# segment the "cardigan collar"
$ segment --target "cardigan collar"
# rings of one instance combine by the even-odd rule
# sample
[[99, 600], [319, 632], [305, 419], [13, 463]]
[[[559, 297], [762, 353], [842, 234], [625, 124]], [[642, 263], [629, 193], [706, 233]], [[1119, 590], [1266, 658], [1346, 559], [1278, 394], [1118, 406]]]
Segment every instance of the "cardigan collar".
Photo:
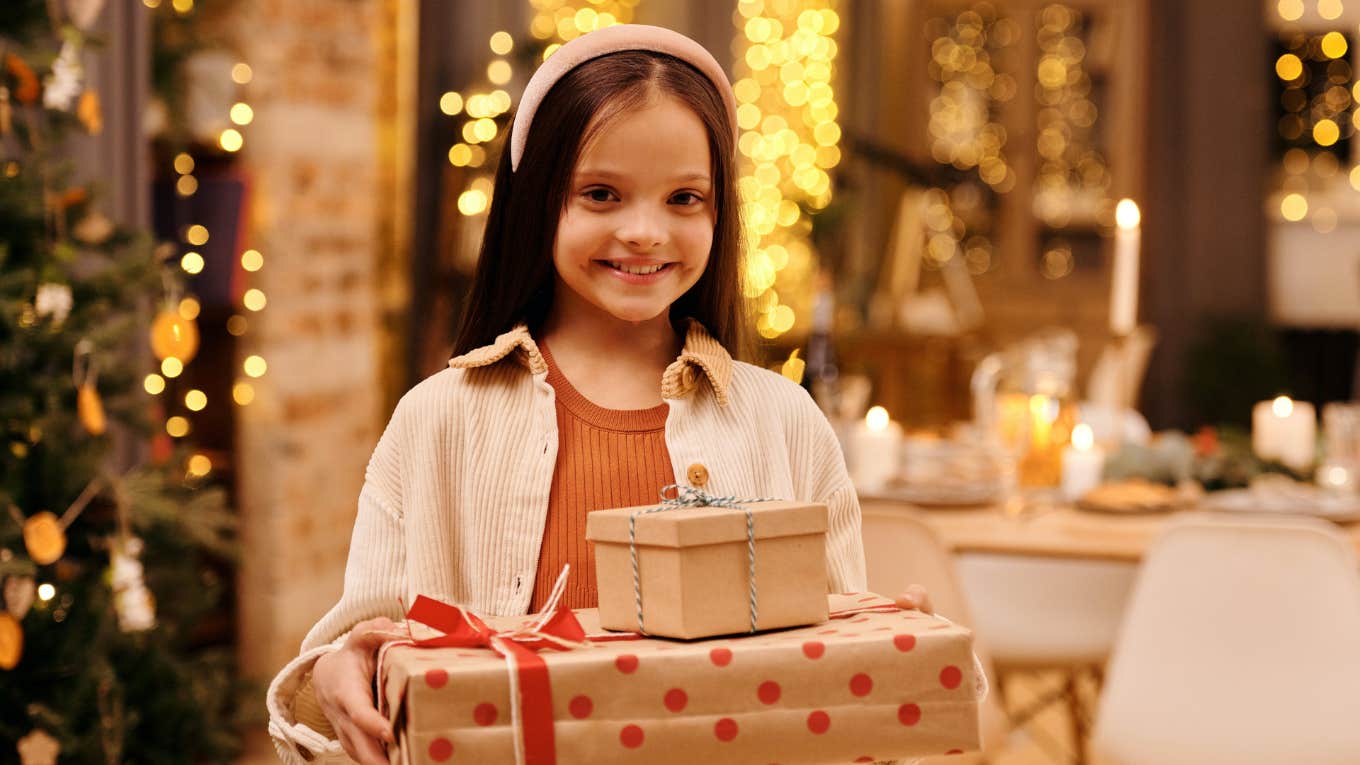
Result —
[[[678, 358], [666, 368], [662, 378], [662, 395], [666, 400], [686, 397], [695, 390], [701, 377], [707, 380], [721, 406], [727, 404], [733, 363], [730, 355], [699, 321], [689, 318], [683, 350]], [[493, 365], [513, 355], [514, 360], [534, 374], [547, 373], [547, 364], [531, 335], [526, 324], [521, 323], [496, 338], [491, 344], [477, 348], [450, 360], [448, 365], [453, 368], [472, 368]]]

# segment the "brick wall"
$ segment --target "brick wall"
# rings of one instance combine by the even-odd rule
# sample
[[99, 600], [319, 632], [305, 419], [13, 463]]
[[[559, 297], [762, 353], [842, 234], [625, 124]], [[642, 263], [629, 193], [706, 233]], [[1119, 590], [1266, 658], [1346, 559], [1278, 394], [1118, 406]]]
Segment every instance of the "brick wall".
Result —
[[309, 626], [338, 598], [363, 471], [386, 417], [379, 372], [380, 351], [378, 259], [383, 251], [381, 215], [382, 111], [384, 20], [393, 0], [243, 0], [220, 21], [255, 74], [246, 91], [256, 117], [247, 130], [242, 159], [251, 187], [248, 245], [262, 251], [266, 266], [251, 279], [269, 298], [267, 309], [253, 318], [241, 354], [259, 353], [268, 363], [268, 373], [257, 383], [255, 403], [240, 409], [238, 459], [245, 556], [240, 573], [240, 651], [245, 672], [265, 682], [294, 655]]

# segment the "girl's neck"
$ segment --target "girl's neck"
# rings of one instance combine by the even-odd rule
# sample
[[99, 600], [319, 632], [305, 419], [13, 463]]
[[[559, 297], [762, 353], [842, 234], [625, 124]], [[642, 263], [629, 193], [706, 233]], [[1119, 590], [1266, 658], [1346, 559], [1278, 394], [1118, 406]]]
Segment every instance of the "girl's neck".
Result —
[[665, 369], [677, 358], [683, 346], [683, 338], [672, 326], [666, 313], [642, 322], [623, 321], [591, 305], [569, 299], [556, 301], [538, 334], [549, 347], [558, 366], [578, 390], [597, 405], [617, 409], [635, 409], [661, 404], [660, 381]]

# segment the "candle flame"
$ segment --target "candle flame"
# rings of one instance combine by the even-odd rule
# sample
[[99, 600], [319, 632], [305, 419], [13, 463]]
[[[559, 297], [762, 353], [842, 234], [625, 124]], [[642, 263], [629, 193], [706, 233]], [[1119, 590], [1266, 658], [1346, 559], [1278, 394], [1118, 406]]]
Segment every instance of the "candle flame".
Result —
[[1280, 396], [1272, 401], [1272, 410], [1276, 417], [1287, 418], [1292, 414], [1293, 408], [1293, 401], [1287, 396]]
[[890, 420], [889, 414], [885, 408], [881, 406], [874, 406], [867, 412], [865, 420], [867, 426], [871, 431], [880, 432], [887, 428]]
[[1116, 208], [1116, 221], [1118, 226], [1123, 229], [1131, 229], [1139, 226], [1141, 219], [1141, 215], [1138, 205], [1131, 199], [1126, 198], [1119, 201]]
[[1073, 430], [1071, 440], [1074, 447], [1080, 451], [1088, 451], [1092, 449], [1094, 444], [1094, 436], [1092, 428], [1088, 424], [1082, 423], [1076, 426]]

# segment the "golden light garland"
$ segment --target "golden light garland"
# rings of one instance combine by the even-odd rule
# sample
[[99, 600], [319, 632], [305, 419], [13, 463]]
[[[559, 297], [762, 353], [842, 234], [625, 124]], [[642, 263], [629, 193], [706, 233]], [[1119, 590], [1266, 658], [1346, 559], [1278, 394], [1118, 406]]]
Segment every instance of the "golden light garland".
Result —
[[[1355, 107], [1360, 98], [1360, 82], [1349, 59], [1350, 44], [1342, 31], [1309, 32], [1290, 26], [1280, 36], [1284, 52], [1274, 61], [1274, 71], [1280, 82], [1280, 106], [1283, 112], [1277, 124], [1278, 134], [1288, 148], [1284, 153], [1277, 197], [1280, 217], [1289, 222], [1309, 221], [1314, 229], [1323, 234], [1336, 230], [1337, 211], [1326, 203], [1312, 204], [1308, 196], [1313, 187], [1326, 188], [1341, 174], [1340, 142], [1353, 138], [1360, 129], [1360, 110]], [[1277, 13], [1287, 22], [1299, 21], [1303, 6], [1281, 1]], [[1340, 2], [1325, 7], [1319, 2], [1318, 13], [1322, 18], [1334, 21], [1341, 15]], [[1360, 190], [1360, 165], [1353, 165], [1345, 177], [1353, 189]]]
[[[227, 116], [232, 126], [220, 130], [216, 144], [223, 152], [236, 153], [244, 147], [246, 127], [254, 122], [254, 109], [242, 98], [231, 104]], [[167, 391], [166, 379], [179, 377], [192, 354], [172, 354], [161, 359], [160, 374], [150, 373], [143, 380], [143, 388], [149, 395], [158, 396]], [[173, 158], [172, 167], [176, 175], [175, 190], [180, 197], [192, 197], [199, 191], [199, 183], [194, 173], [197, 163], [188, 152], [179, 152]], [[232, 397], [237, 405], [244, 406], [254, 401], [255, 391], [248, 379], [264, 374], [265, 362], [260, 356], [251, 356], [242, 363], [242, 376], [233, 384]], [[201, 311], [200, 301], [191, 296], [180, 299], [172, 314], [192, 325]], [[186, 474], [194, 479], [208, 475], [212, 468], [212, 461], [206, 454], [194, 453], [186, 462]], [[201, 247], [209, 241], [212, 233], [202, 224], [192, 224], [183, 231], [183, 243], [190, 247]], [[180, 257], [179, 266], [188, 276], [200, 273], [206, 264], [202, 254], [190, 248]], [[164, 429], [173, 438], [185, 437], [191, 430], [190, 420], [181, 414], [166, 418]], [[257, 288], [250, 288], [242, 295], [242, 305], [248, 312], [259, 312], [268, 303], [265, 293]], [[184, 408], [191, 413], [202, 412], [209, 404], [206, 393], [192, 388], [183, 397]], [[243, 88], [253, 81], [253, 70], [247, 62], [239, 61], [230, 69], [230, 77], [236, 86]], [[240, 255], [242, 268], [248, 272], [257, 272], [263, 267], [263, 257], [257, 250], [249, 249]], [[245, 334], [248, 324], [243, 315], [235, 314], [228, 319], [227, 328], [230, 334], [238, 337]], [[173, 12], [183, 15], [194, 11], [194, 0], [172, 0]], [[161, 6], [160, 0], [143, 0], [145, 7], [154, 10]]]
[[832, 84], [833, 67], [838, 51], [835, 35], [841, 24], [835, 0], [740, 0], [734, 18], [739, 30], [734, 46], [739, 135], [738, 148], [745, 171], [737, 183], [748, 240], [743, 291], [757, 302], [757, 330], [764, 338], [775, 338], [793, 329], [800, 316], [808, 316], [817, 257], [809, 240], [812, 225], [809, 216], [826, 207], [832, 199], [830, 171], [841, 161], [838, 109]]
[[[1051, 4], [1041, 11], [1037, 34], [1040, 56], [1036, 70], [1037, 83], [1036, 96], [1039, 106], [1036, 145], [1041, 163], [1037, 174], [1034, 204], [1036, 214], [1049, 225], [1066, 226], [1075, 212], [1089, 219], [1097, 217], [1106, 200], [1110, 179], [1106, 161], [1096, 146], [1097, 107], [1091, 99], [1092, 80], [1084, 65], [1087, 50], [1081, 36], [1086, 21], [1080, 12], [1063, 4]], [[1067, 269], [1046, 269], [1045, 274], [1054, 279], [1071, 271]]]
[[976, 170], [979, 178], [995, 190], [1004, 193], [1015, 187], [1017, 177], [1003, 154], [1008, 134], [997, 118], [998, 105], [1013, 99], [1018, 88], [1012, 75], [997, 72], [993, 65], [995, 55], [1002, 48], [1013, 43], [1018, 34], [1015, 22], [997, 16], [993, 7], [985, 3], [960, 13], [950, 21], [938, 20], [932, 23], [934, 29], [928, 73], [939, 86], [930, 104], [928, 128], [931, 138], [931, 155], [938, 163], [952, 165], [961, 170]]

